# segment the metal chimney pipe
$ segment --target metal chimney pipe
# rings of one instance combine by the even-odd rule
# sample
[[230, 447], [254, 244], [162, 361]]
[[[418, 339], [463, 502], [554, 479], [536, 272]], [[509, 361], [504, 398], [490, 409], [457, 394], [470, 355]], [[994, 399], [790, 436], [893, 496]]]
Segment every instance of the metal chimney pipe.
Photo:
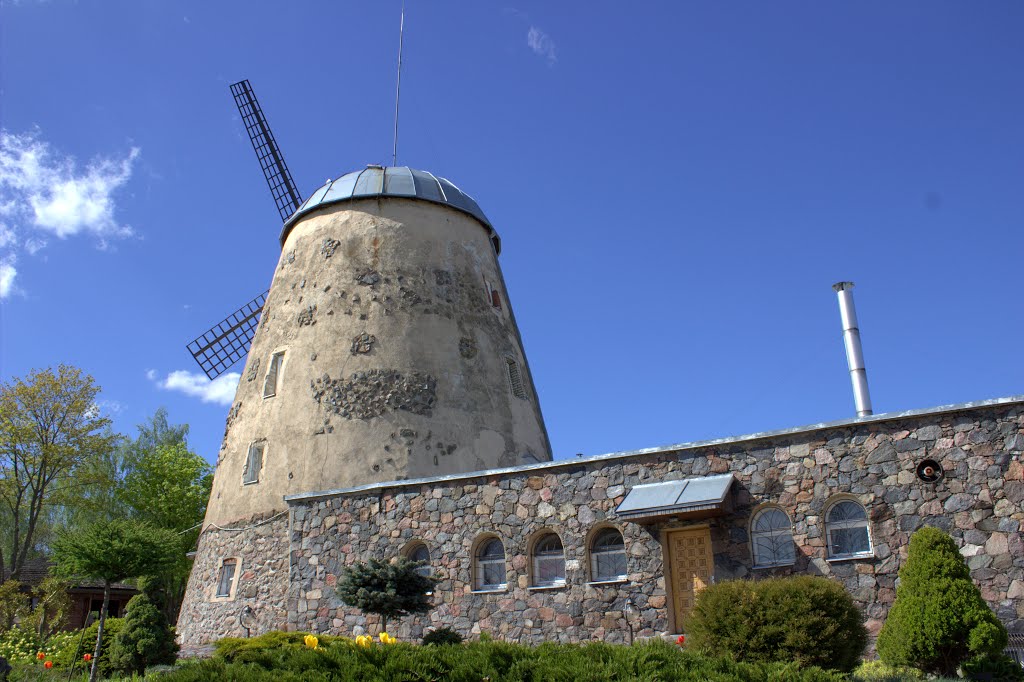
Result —
[[858, 418], [873, 415], [868, 386], [858, 324], [852, 292], [854, 282], [838, 282], [831, 287], [837, 292], [843, 328], [844, 341]]

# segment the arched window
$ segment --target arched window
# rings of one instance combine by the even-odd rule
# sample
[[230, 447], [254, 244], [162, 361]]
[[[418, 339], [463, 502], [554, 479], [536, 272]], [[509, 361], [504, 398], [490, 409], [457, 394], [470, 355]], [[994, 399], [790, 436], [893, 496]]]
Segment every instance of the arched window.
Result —
[[558, 535], [554, 533], [546, 533], [535, 542], [533, 552], [533, 586], [548, 586], [565, 585], [565, 561], [562, 543]]
[[795, 562], [795, 547], [792, 534], [792, 525], [790, 519], [782, 509], [770, 507], [761, 510], [754, 516], [751, 522], [751, 538], [755, 567], [768, 567], [790, 565]]
[[590, 564], [592, 581], [602, 581], [625, 580], [627, 573], [626, 555], [623, 538], [620, 532], [614, 528], [604, 528], [596, 533], [590, 545]]
[[872, 556], [872, 550], [867, 513], [862, 505], [853, 500], [845, 499], [837, 502], [829, 507], [826, 513], [826, 529], [829, 559]]
[[477, 549], [475, 556], [475, 589], [480, 590], [493, 590], [502, 589], [507, 586], [506, 579], [505, 553], [501, 541], [497, 538], [492, 537], [483, 541]]
[[430, 554], [426, 545], [421, 542], [416, 542], [407, 547], [405, 553], [405, 557], [414, 562], [423, 562], [425, 564], [415, 569], [415, 572], [425, 577], [431, 577], [433, 573], [430, 563]]

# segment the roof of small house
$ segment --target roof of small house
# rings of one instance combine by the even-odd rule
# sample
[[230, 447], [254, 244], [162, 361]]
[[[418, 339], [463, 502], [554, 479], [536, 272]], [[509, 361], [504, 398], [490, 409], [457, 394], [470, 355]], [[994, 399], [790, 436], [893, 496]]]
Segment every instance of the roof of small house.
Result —
[[[53, 564], [48, 559], [42, 558], [28, 559], [23, 565], [20, 573], [19, 580], [23, 585], [34, 587], [40, 585], [44, 579], [50, 576], [50, 570]], [[70, 590], [103, 590], [103, 582], [98, 580], [71, 580]], [[130, 591], [137, 591], [135, 587], [125, 583], [118, 582], [111, 585], [111, 590]], [[10, 579], [12, 571], [8, 568], [4, 569], [3, 581]]]

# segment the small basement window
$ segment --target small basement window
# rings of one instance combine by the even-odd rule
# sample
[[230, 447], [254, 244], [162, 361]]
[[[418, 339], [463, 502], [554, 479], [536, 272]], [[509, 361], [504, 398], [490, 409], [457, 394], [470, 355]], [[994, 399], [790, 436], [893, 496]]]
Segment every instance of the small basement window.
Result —
[[505, 359], [509, 381], [512, 392], [515, 397], [525, 400], [527, 397], [518, 364], [514, 359], [507, 357]]
[[250, 444], [243, 475], [243, 484], [246, 485], [258, 483], [260, 471], [262, 467], [265, 448], [265, 441], [257, 441]]
[[230, 597], [232, 593], [232, 589], [237, 567], [237, 559], [229, 558], [231, 559], [224, 559], [221, 565], [216, 596], [219, 597]]
[[272, 354], [265, 379], [263, 390], [263, 397], [268, 398], [276, 395], [278, 377], [283, 361], [284, 351]]

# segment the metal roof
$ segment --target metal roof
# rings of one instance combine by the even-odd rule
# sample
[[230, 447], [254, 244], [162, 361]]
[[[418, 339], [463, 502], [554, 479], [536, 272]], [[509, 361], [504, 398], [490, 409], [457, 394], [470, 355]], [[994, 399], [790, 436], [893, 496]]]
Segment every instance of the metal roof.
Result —
[[638, 485], [633, 486], [622, 502], [617, 506], [616, 513], [625, 518], [705, 510], [715, 508], [723, 503], [734, 478], [733, 473], [705, 477]]
[[797, 436], [821, 431], [958, 412], [1005, 406], [1024, 405], [1024, 394], [1007, 397], [945, 405], [930, 408], [883, 413], [867, 417], [856, 417], [789, 428], [728, 437], [688, 442], [656, 447], [608, 453], [586, 457], [575, 457], [503, 468], [431, 476], [414, 479], [396, 480], [370, 483], [357, 486], [283, 495], [285, 503], [302, 502], [314, 499], [344, 495], [363, 494], [395, 488], [409, 488], [429, 484], [532, 472], [546, 472], [553, 469], [568, 468], [647, 456], [674, 453], [680, 455], [705, 448], [728, 446], [742, 446], [754, 441]]
[[280, 239], [283, 244], [293, 224], [305, 215], [323, 206], [357, 199], [389, 196], [422, 200], [451, 207], [475, 218], [487, 229], [496, 249], [500, 251], [500, 240], [492, 225], [475, 200], [447, 179], [437, 177], [428, 172], [407, 167], [384, 167], [370, 164], [365, 169], [346, 174], [336, 179], [327, 181], [324, 185], [313, 192], [285, 222]]

